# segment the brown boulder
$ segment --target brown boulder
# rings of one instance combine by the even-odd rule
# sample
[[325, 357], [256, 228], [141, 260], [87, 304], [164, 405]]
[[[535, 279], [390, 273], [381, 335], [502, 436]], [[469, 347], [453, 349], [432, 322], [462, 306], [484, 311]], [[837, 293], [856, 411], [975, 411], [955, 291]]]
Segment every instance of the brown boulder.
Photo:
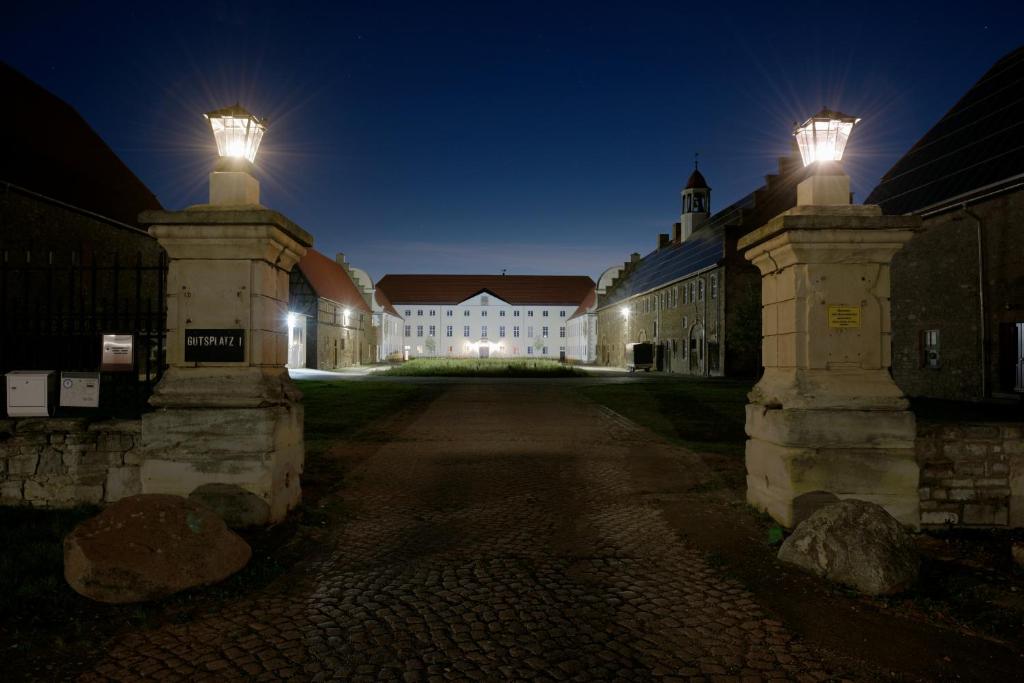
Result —
[[251, 549], [243, 539], [229, 529], [217, 514], [202, 504], [175, 495], [144, 494], [125, 498], [112, 504], [99, 514], [76, 527], [64, 540], [65, 577], [70, 586], [81, 595], [106, 603], [127, 603], [158, 599], [188, 588], [219, 582], [243, 568], [251, 558]]

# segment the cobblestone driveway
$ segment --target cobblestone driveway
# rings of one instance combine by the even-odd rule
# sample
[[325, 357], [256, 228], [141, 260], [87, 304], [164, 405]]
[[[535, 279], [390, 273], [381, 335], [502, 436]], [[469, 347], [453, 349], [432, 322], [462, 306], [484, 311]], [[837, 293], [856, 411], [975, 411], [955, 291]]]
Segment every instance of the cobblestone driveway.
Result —
[[776, 679], [823, 680], [836, 674], [762, 611], [745, 589], [725, 578], [673, 533], [638, 480], [637, 471], [654, 472], [664, 490], [684, 489], [700, 481], [702, 468], [690, 454], [666, 445], [596, 405], [583, 402], [558, 385], [503, 383], [453, 386], [391, 441], [352, 471], [342, 492], [348, 516], [324, 554], [255, 594], [191, 623], [129, 633], [118, 638], [85, 679], [171, 679], [422, 680], [759, 680]]

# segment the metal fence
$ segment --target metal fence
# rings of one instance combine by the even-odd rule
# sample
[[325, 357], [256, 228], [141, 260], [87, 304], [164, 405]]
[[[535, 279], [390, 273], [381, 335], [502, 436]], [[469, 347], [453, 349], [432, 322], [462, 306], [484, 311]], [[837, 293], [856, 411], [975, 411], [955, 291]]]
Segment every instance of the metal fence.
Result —
[[[57, 415], [92, 414], [115, 417], [136, 417], [147, 408], [147, 400], [164, 369], [166, 316], [165, 289], [167, 265], [165, 253], [154, 250], [145, 256], [140, 252], [126, 256], [125, 252], [104, 254], [61, 251], [0, 250], [0, 373], [15, 370], [95, 371], [100, 369], [103, 334], [129, 334], [133, 336], [134, 362], [130, 371], [101, 373], [99, 409], [57, 409]], [[0, 398], [6, 415], [6, 390]]]

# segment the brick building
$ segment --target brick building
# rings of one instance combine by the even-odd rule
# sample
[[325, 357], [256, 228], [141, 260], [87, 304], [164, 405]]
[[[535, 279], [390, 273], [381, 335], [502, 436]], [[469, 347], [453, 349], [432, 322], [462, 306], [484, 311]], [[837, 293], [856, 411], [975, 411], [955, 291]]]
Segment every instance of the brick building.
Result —
[[643, 257], [634, 252], [603, 294], [597, 294], [597, 361], [599, 365], [625, 366], [627, 343], [648, 341], [655, 345], [655, 368], [662, 371], [699, 376], [754, 375], [760, 367], [760, 276], [736, 248], [738, 239], [796, 203], [796, 185], [806, 174], [798, 156], [779, 159], [778, 173], [766, 177], [766, 185], [717, 213], [711, 214], [711, 190], [702, 174], [695, 169], [682, 192], [682, 213], [671, 234], [658, 234], [656, 249]]
[[371, 296], [360, 285], [362, 279], [348, 267], [341, 253], [333, 260], [310, 248], [289, 275], [288, 338], [289, 348], [288, 367], [328, 370], [374, 362], [377, 358], [377, 343], [372, 321]]
[[1024, 47], [1000, 59], [887, 173], [865, 202], [880, 205], [887, 214], [917, 214], [923, 217], [923, 229], [892, 261], [893, 375], [907, 395], [952, 399], [980, 399], [996, 396], [1020, 396], [1024, 389], [1024, 117]]

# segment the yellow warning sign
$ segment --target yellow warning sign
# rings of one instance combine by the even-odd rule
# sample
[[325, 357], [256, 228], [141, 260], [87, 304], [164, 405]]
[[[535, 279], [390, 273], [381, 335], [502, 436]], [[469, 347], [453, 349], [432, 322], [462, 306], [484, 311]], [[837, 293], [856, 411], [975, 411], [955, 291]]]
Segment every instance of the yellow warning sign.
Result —
[[828, 305], [828, 327], [841, 329], [844, 328], [860, 328], [861, 324], [861, 308], [858, 306], [848, 306]]

